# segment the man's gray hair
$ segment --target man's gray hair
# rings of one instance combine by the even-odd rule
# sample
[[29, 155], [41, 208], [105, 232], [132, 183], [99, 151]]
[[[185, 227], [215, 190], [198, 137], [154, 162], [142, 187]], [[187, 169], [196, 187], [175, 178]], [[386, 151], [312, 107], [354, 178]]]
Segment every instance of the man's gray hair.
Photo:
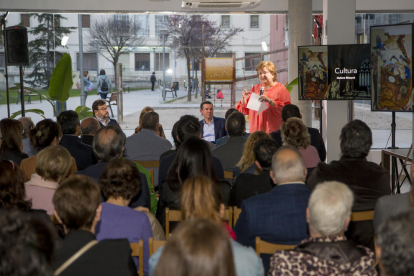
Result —
[[312, 230], [323, 236], [336, 236], [344, 230], [345, 222], [351, 215], [354, 198], [352, 191], [344, 184], [336, 181], [332, 181], [330, 182], [324, 182], [317, 185], [312, 193], [310, 197], [308, 206], [309, 208], [309, 225]]
[[295, 148], [291, 146], [283, 146], [273, 155], [272, 162], [272, 170], [277, 184], [283, 184], [289, 182], [300, 182], [305, 181], [306, 177], [305, 172], [306, 167], [302, 156], [299, 151]]

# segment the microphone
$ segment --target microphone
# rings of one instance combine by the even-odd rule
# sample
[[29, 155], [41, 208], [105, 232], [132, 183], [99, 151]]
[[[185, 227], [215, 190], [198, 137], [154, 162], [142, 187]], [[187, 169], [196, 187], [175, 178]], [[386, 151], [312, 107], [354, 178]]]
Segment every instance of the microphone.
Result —
[[260, 96], [262, 96], [264, 91], [264, 87], [261, 87], [260, 90]]

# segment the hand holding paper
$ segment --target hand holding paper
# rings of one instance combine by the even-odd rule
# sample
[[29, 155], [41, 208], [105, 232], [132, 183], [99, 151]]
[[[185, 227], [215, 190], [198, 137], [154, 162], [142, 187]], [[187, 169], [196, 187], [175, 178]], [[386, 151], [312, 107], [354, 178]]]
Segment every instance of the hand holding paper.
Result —
[[251, 97], [250, 98], [248, 105], [247, 103], [247, 108], [253, 110], [257, 111], [258, 112], [257, 115], [261, 113], [263, 111], [267, 109], [268, 109], [268, 107], [265, 102], [260, 102], [259, 99], [260, 96], [258, 94], [252, 93]]

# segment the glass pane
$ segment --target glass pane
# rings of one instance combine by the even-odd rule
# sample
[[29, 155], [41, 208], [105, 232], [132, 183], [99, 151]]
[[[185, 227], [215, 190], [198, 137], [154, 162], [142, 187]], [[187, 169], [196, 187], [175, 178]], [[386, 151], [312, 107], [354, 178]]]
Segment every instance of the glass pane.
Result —
[[230, 26], [230, 15], [222, 15], [222, 19], [221, 26], [224, 28], [229, 28]]
[[150, 69], [150, 54], [148, 53], [136, 53], [135, 56], [135, 71], [149, 71]]
[[259, 15], [251, 15], [250, 18], [250, 28], [259, 28]]

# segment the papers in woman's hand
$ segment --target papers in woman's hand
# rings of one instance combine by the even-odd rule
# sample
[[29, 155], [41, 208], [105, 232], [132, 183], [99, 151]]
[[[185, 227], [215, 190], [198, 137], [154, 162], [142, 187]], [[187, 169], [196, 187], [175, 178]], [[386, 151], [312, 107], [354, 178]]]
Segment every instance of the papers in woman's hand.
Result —
[[257, 111], [258, 112], [257, 115], [261, 113], [263, 111], [267, 109], [268, 109], [268, 107], [265, 102], [261, 102], [258, 100], [260, 96], [260, 95], [253, 93], [252, 94], [247, 105], [247, 108], [253, 110]]

